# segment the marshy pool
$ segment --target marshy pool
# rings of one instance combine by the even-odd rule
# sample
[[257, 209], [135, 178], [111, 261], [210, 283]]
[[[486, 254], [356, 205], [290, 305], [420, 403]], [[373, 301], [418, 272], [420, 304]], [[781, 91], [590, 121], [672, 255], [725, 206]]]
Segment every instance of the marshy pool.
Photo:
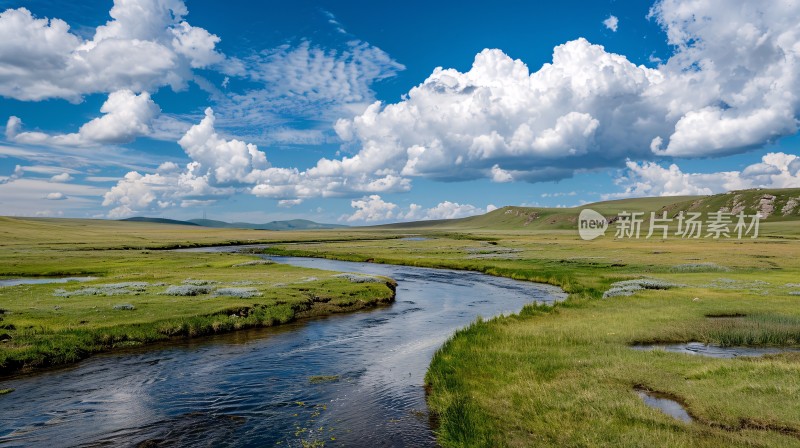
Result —
[[326, 446], [435, 446], [424, 394], [424, 375], [435, 351], [456, 330], [467, 325], [476, 318], [518, 312], [526, 303], [564, 300], [567, 294], [552, 286], [489, 276], [481, 273], [291, 257], [270, 257], [276, 261], [298, 266], [391, 277], [398, 282], [396, 303], [388, 307], [294, 323], [269, 329], [252, 330], [93, 357], [72, 367], [1, 381], [0, 388], [16, 389], [12, 393], [0, 396], [0, 446], [133, 446], [146, 442], [160, 446], [301, 446], [303, 442], [324, 442]]
[[6, 287], [30, 284], [40, 284], [59, 283], [82, 282], [96, 280], [96, 277], [69, 277], [55, 278], [33, 277], [28, 278], [0, 279], [0, 287]]

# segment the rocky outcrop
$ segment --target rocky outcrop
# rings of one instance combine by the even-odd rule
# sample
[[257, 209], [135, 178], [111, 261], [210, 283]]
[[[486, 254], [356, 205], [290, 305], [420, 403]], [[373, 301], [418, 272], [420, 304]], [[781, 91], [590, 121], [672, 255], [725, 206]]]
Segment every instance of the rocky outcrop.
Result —
[[768, 194], [761, 195], [757, 209], [758, 213], [760, 214], [762, 219], [766, 219], [773, 214], [775, 208], [774, 203], [776, 196]]

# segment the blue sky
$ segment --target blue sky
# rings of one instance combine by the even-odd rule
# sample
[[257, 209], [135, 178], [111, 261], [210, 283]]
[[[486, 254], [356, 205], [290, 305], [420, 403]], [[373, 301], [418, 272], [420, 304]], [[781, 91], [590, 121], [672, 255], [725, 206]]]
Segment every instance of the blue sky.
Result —
[[0, 151], [0, 215], [122, 218], [140, 215], [187, 219], [205, 215], [222, 220], [264, 221], [297, 218], [352, 224], [459, 217], [505, 205], [570, 206], [606, 199], [652, 195], [709, 194], [739, 188], [800, 186], [798, 142], [800, 8], [792, 3], [663, 0], [654, 4], [638, 1], [491, 2], [278, 2], [147, 0], [81, 2], [77, 7], [60, 1], [0, 1], [0, 105], [0, 120], [8, 120]]

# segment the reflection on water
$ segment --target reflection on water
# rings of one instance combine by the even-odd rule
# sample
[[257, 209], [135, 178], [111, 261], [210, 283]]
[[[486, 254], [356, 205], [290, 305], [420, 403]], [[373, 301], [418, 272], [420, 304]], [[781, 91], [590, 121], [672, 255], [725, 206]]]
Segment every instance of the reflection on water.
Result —
[[687, 423], [693, 422], [693, 420], [684, 407], [676, 401], [660, 394], [653, 392], [641, 390], [636, 390], [637, 393], [646, 405], [661, 411], [672, 417]]
[[[73, 367], [0, 382], [0, 388], [14, 388], [15, 392], [0, 397], [0, 446], [61, 446], [65, 445], [130, 446], [145, 442], [155, 446], [300, 446], [302, 441], [324, 441], [326, 446], [434, 446], [423, 391], [424, 374], [435, 350], [457, 329], [480, 317], [515, 312], [528, 302], [561, 300], [566, 296], [556, 288], [473, 273], [314, 259], [275, 257], [276, 261], [302, 266], [391, 277], [398, 281], [397, 300], [392, 306], [364, 312], [329, 317], [267, 329], [238, 332], [111, 355], [96, 356]], [[332, 381], [309, 381], [312, 376], [339, 376]]]
[[0, 287], [4, 287], [28, 284], [41, 284], [58, 283], [81, 282], [95, 280], [97, 277], [67, 277], [63, 278], [26, 278], [8, 279], [0, 280]]

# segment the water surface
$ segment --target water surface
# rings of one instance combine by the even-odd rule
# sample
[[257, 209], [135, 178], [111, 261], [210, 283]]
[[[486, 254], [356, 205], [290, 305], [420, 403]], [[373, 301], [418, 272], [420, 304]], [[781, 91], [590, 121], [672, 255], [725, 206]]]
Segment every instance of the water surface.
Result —
[[27, 278], [5, 279], [0, 280], [0, 287], [5, 287], [29, 284], [41, 284], [58, 283], [81, 282], [95, 280], [97, 277], [75, 277], [53, 278], [40, 278]]
[[653, 392], [641, 390], [637, 390], [636, 392], [646, 405], [659, 410], [672, 417], [689, 424], [693, 419], [682, 405], [678, 402], [664, 395]]
[[300, 266], [386, 276], [398, 280], [397, 301], [393, 305], [366, 312], [339, 315], [267, 329], [239, 332], [115, 354], [96, 356], [73, 367], [0, 382], [0, 388], [12, 388], [16, 391], [0, 397], [0, 446], [134, 446], [145, 441], [157, 446], [301, 446], [302, 441], [324, 441], [326, 446], [435, 446], [424, 397], [424, 375], [434, 351], [456, 330], [477, 318], [519, 311], [523, 305], [534, 301], [549, 302], [566, 298], [563, 292], [550, 286], [488, 276], [480, 273], [275, 256], [274, 260]]

